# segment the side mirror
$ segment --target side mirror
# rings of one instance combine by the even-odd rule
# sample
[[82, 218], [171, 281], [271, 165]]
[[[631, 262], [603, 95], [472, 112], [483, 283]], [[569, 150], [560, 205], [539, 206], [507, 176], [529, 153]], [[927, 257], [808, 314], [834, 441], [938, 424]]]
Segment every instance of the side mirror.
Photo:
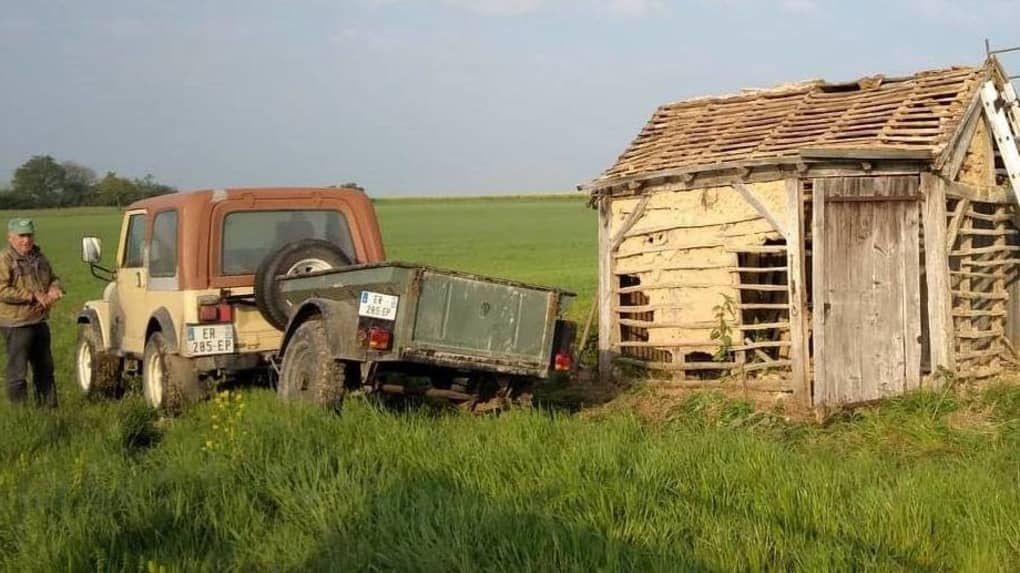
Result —
[[81, 249], [81, 257], [83, 262], [91, 264], [95, 264], [99, 262], [101, 258], [102, 249], [101, 240], [97, 237], [87, 236], [82, 238]]

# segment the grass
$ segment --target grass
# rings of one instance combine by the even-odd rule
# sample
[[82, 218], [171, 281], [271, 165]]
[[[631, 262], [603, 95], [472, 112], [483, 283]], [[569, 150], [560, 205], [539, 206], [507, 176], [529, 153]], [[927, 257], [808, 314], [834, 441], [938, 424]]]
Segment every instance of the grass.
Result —
[[[41, 242], [72, 292], [52, 320], [62, 406], [56, 412], [0, 408], [0, 567], [6, 570], [408, 570], [412, 571], [821, 570], [926, 570], [1009, 571], [1020, 561], [1020, 386], [999, 384], [980, 392], [943, 395], [921, 392], [838, 418], [824, 428], [786, 420], [781, 412], [754, 412], [747, 404], [711, 394], [668, 396], [652, 388], [635, 389], [609, 405], [577, 414], [546, 411], [477, 418], [428, 409], [394, 412], [362, 399], [350, 400], [340, 417], [303, 406], [280, 404], [268, 390], [250, 389], [223, 394], [174, 420], [156, 420], [135, 395], [116, 403], [84, 403], [75, 395], [71, 374], [74, 309], [102, 288], [77, 262], [77, 237], [91, 230], [113, 247], [119, 216], [110, 210], [35, 213]], [[572, 288], [581, 294], [572, 314], [579, 318], [589, 306], [595, 278], [595, 224], [593, 212], [570, 200], [459, 200], [377, 202], [390, 257]]]

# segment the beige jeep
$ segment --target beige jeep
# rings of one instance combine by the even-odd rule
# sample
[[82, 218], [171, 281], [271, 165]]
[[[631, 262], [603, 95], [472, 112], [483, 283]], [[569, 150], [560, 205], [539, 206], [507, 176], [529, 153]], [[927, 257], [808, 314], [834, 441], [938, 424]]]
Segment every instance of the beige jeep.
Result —
[[82, 240], [82, 257], [97, 277], [110, 280], [100, 300], [88, 301], [78, 317], [79, 335], [76, 350], [76, 377], [82, 391], [89, 396], [121, 394], [123, 372], [141, 372], [143, 394], [151, 407], [173, 409], [206, 393], [212, 384], [245, 372], [265, 372], [279, 346], [287, 317], [273, 298], [274, 276], [267, 276], [264, 263], [271, 254], [296, 241], [322, 243], [316, 251], [290, 252], [287, 273], [323, 270], [349, 264], [383, 261], [384, 253], [378, 223], [370, 199], [356, 185], [333, 188], [283, 188], [204, 190], [160, 196], [131, 204], [124, 213], [114, 268], [100, 267], [101, 243], [93, 236]]

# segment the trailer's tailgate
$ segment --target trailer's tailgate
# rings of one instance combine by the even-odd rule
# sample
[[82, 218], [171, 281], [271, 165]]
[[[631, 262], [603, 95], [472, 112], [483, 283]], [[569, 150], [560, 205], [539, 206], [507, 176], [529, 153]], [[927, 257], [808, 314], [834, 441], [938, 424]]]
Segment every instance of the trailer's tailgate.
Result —
[[466, 354], [521, 359], [540, 364], [548, 360], [549, 346], [553, 333], [555, 313], [559, 295], [553, 292], [506, 284], [490, 282], [435, 272], [426, 271], [423, 275], [414, 328], [413, 345]]

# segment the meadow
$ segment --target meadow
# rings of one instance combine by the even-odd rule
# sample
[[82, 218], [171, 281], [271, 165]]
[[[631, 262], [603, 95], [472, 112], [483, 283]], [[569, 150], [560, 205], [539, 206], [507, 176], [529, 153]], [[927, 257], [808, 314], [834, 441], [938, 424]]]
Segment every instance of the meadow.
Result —
[[[711, 394], [673, 396], [636, 384], [609, 404], [576, 411], [555, 406], [494, 416], [472, 416], [425, 407], [390, 409], [364, 398], [350, 399], [341, 415], [279, 402], [268, 388], [246, 388], [224, 392], [175, 419], [159, 419], [133, 394], [118, 402], [89, 403], [78, 397], [71, 374], [76, 312], [86, 299], [98, 297], [103, 287], [78, 260], [78, 239], [85, 234], [99, 234], [111, 261], [120, 215], [110, 208], [34, 212], [40, 242], [70, 291], [52, 318], [61, 405], [58, 410], [15, 409], [0, 401], [0, 569], [19, 571], [289, 571], [604, 571], [915, 570], [1010, 571], [1020, 567], [1020, 387], [1002, 382], [945, 393], [920, 392], [838, 417], [825, 426], [789, 419], [780, 411], [755, 411], [748, 404]], [[376, 202], [389, 257], [557, 286], [579, 293], [570, 318], [584, 320], [597, 283], [595, 215], [579, 198], [384, 200]]]

